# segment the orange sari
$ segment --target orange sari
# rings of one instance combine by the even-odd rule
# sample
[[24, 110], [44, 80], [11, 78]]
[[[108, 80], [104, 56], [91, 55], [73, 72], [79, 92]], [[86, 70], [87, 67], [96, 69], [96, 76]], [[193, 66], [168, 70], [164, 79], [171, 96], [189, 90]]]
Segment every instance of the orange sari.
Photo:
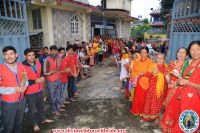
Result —
[[132, 78], [134, 81], [137, 76], [138, 78], [138, 79], [134, 94], [134, 97], [132, 102], [131, 113], [135, 115], [141, 115], [143, 113], [144, 103], [146, 96], [146, 91], [148, 88], [149, 81], [147, 77], [145, 75], [143, 76], [138, 76], [142, 73], [146, 74], [146, 73], [148, 69], [153, 63], [153, 61], [149, 59], [144, 60], [146, 61], [137, 60], [133, 65], [132, 74]]

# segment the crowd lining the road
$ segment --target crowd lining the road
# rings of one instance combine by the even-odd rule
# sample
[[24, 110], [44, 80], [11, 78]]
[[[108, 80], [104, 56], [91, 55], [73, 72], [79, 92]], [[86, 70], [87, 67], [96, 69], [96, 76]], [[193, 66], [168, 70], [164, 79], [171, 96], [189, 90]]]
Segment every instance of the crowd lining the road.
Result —
[[[122, 84], [121, 90], [125, 92], [125, 98], [132, 102], [131, 113], [140, 117], [141, 126], [144, 127], [151, 125], [160, 127], [163, 132], [170, 133], [176, 133], [183, 132], [179, 126], [179, 115], [185, 110], [193, 110], [200, 115], [200, 105], [194, 103], [200, 101], [198, 90], [200, 89], [200, 41], [195, 41], [190, 43], [188, 48], [179, 48], [177, 52], [177, 59], [166, 64], [165, 61], [168, 49], [166, 41], [161, 46], [145, 42], [138, 42], [133, 39], [126, 40], [108, 37], [103, 37], [97, 36], [89, 42], [79, 42], [77, 39], [73, 45], [68, 41], [65, 48], [54, 45], [42, 48], [39, 53], [35, 53], [31, 48], [24, 49], [24, 54], [25, 60], [21, 63], [17, 62], [17, 52], [13, 46], [7, 46], [3, 48], [4, 64], [0, 64], [0, 90], [2, 102], [1, 103], [1, 117], [0, 122], [3, 123], [3, 133], [10, 133], [15, 132], [22, 133], [22, 123], [26, 104], [27, 106], [29, 117], [35, 132], [40, 131], [39, 123], [50, 123], [55, 121], [46, 118], [43, 109], [43, 101], [48, 101], [53, 115], [59, 116], [65, 111], [67, 104], [75, 102], [80, 92], [76, 86], [77, 82], [86, 78], [91, 70], [90, 67], [97, 65], [102, 66], [104, 58], [110, 55], [120, 69], [120, 80]], [[189, 117], [186, 126], [192, 127], [193, 121]]]
[[[136, 49], [134, 45], [131, 50], [135, 50], [133, 55], [128, 47], [123, 47], [120, 54], [121, 58], [116, 62], [121, 64], [120, 79], [122, 83], [122, 87], [125, 91], [125, 98], [129, 99], [132, 103], [130, 112], [134, 115], [140, 117], [141, 128], [146, 128], [150, 126], [158, 127], [153, 132], [176, 133], [181, 133], [191, 131], [199, 132], [199, 124], [196, 123], [200, 122], [196, 119], [200, 114], [200, 95], [200, 41], [194, 41], [189, 44], [188, 48], [181, 47], [177, 51], [176, 56], [176, 60], [172, 60], [166, 63], [166, 55], [167, 51], [162, 51], [162, 46], [159, 51], [160, 52], [155, 52], [153, 59], [150, 53], [151, 44], [143, 45], [144, 46]], [[193, 112], [187, 114], [186, 111]], [[118, 57], [117, 53], [115, 56]], [[197, 116], [194, 115], [196, 112]], [[165, 49], [167, 50], [167, 46]]]

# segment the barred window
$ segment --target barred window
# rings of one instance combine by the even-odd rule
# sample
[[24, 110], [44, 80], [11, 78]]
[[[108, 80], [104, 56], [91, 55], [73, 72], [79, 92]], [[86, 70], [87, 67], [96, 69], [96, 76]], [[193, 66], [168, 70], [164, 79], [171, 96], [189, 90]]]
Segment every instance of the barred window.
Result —
[[34, 9], [36, 10], [32, 10], [32, 17], [33, 25], [33, 29], [42, 29], [42, 22], [41, 17], [41, 13], [40, 9]]
[[77, 34], [79, 29], [78, 28], [78, 17], [76, 16], [72, 16], [70, 22], [71, 20], [71, 33], [73, 34]]
[[122, 3], [122, 9], [126, 10], [124, 9], [126, 9], [125, 0], [123, 0]]

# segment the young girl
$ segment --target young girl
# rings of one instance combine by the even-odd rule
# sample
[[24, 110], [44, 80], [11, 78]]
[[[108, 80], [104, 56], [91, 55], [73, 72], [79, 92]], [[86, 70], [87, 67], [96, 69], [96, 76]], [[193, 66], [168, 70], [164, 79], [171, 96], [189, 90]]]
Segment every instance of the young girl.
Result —
[[133, 66], [135, 62], [136, 61], [141, 59], [141, 57], [139, 53], [135, 53], [134, 55], [133, 53], [133, 59], [130, 63], [129, 72], [131, 85], [129, 86], [131, 87], [130, 90], [131, 96], [130, 94], [129, 101], [132, 101], [134, 95], [134, 91], [137, 83], [137, 77], [136, 77], [132, 79], [132, 72]]
[[126, 49], [124, 48], [122, 48], [121, 53], [122, 54], [120, 63], [121, 63], [120, 79], [121, 82], [122, 80], [122, 88], [125, 89], [126, 89], [127, 84], [128, 72], [126, 68], [126, 64], [129, 63], [129, 57]]

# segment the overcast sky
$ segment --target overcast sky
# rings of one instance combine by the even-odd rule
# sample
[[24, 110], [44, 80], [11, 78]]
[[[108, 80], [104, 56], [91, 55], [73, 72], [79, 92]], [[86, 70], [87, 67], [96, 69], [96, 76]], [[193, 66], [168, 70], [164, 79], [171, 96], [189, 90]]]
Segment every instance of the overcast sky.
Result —
[[[151, 8], [156, 9], [160, 6], [159, 5], [160, 0], [133, 0], [132, 3], [132, 7], [131, 16], [136, 17], [137, 19], [138, 15], [142, 15], [142, 18], [149, 18], [149, 14], [151, 10], [150, 10]], [[89, 3], [92, 5], [100, 5], [101, 1], [102, 0], [89, 0]]]

